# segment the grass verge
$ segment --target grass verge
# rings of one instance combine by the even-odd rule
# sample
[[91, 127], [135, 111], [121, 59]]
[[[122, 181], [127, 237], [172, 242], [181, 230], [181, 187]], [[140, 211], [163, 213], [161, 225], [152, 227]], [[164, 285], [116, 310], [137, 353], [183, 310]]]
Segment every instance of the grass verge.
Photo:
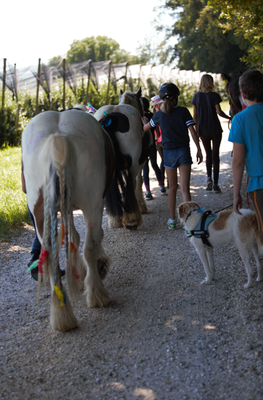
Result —
[[8, 241], [12, 235], [19, 233], [25, 222], [30, 224], [30, 219], [28, 213], [26, 195], [22, 192], [21, 185], [21, 147], [9, 147], [0, 151], [0, 241]]

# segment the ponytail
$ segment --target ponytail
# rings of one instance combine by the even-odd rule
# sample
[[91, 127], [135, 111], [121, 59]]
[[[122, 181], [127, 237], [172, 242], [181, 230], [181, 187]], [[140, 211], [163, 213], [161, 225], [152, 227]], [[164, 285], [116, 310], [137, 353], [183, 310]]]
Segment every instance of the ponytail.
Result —
[[164, 100], [161, 106], [161, 110], [165, 113], [167, 114], [171, 114], [172, 113], [174, 108], [177, 104], [178, 100], [178, 96], [176, 97], [164, 98]]

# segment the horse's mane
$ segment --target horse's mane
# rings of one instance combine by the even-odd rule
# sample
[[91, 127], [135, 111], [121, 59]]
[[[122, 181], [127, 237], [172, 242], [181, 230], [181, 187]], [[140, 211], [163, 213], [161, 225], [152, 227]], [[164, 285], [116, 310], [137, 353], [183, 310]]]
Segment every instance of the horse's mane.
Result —
[[143, 114], [143, 109], [140, 101], [140, 97], [137, 96], [137, 93], [136, 93], [129, 91], [125, 91], [122, 95], [121, 101], [120, 104], [128, 104], [132, 106], [138, 110], [141, 115]]
[[130, 91], [125, 91], [122, 96], [121, 103], [119, 104], [128, 104], [132, 105], [136, 103], [135, 102], [137, 103], [136, 94]]

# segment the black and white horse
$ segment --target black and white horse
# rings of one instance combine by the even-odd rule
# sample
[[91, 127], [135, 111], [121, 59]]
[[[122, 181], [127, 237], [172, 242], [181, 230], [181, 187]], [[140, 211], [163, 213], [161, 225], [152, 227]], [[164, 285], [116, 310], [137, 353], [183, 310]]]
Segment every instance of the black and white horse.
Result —
[[143, 114], [142, 105], [140, 101], [141, 93], [141, 89], [136, 93], [127, 91], [123, 93], [120, 104], [116, 105], [106, 105], [97, 110], [94, 116], [103, 126], [107, 125], [106, 119], [112, 117], [111, 125], [109, 129], [114, 131], [116, 139], [119, 145], [120, 151], [123, 155], [130, 157], [130, 163], [127, 167], [126, 173], [127, 175], [127, 184], [126, 191], [127, 195], [124, 200], [124, 206], [121, 213], [117, 212], [116, 205], [120, 201], [116, 197], [116, 191], [115, 186], [119, 184], [117, 176], [106, 195], [106, 205], [108, 216], [108, 223], [110, 227], [118, 228], [124, 226], [130, 229], [136, 229], [142, 222], [142, 218], [141, 214], [147, 212], [147, 208], [142, 191], [142, 166], [149, 155], [152, 145], [154, 145], [152, 135], [150, 131], [145, 133], [142, 128], [142, 123], [141, 118]]

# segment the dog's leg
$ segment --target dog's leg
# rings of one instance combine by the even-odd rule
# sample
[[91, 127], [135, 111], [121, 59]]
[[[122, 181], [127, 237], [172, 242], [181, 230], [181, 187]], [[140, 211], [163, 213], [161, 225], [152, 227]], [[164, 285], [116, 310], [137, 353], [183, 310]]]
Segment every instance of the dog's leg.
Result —
[[263, 280], [262, 272], [262, 268], [261, 266], [259, 254], [258, 250], [258, 246], [257, 245], [253, 247], [253, 252], [256, 262], [258, 275], [256, 281], [258, 281], [258, 282]]
[[250, 263], [250, 259], [249, 250], [248, 248], [244, 246], [244, 243], [242, 247], [241, 245], [238, 249], [241, 257], [244, 263], [248, 278], [248, 282], [244, 285], [244, 288], [248, 288], [252, 286], [252, 271]]
[[210, 271], [208, 260], [206, 255], [206, 251], [205, 246], [199, 238], [192, 237], [191, 240], [195, 247], [203, 264], [206, 276], [205, 280], [202, 281], [201, 284], [211, 284], [212, 282], [212, 275]]
[[208, 247], [207, 250], [207, 256], [210, 269], [210, 272], [212, 276], [212, 279], [215, 280], [215, 265], [214, 260], [213, 249], [212, 247]]

